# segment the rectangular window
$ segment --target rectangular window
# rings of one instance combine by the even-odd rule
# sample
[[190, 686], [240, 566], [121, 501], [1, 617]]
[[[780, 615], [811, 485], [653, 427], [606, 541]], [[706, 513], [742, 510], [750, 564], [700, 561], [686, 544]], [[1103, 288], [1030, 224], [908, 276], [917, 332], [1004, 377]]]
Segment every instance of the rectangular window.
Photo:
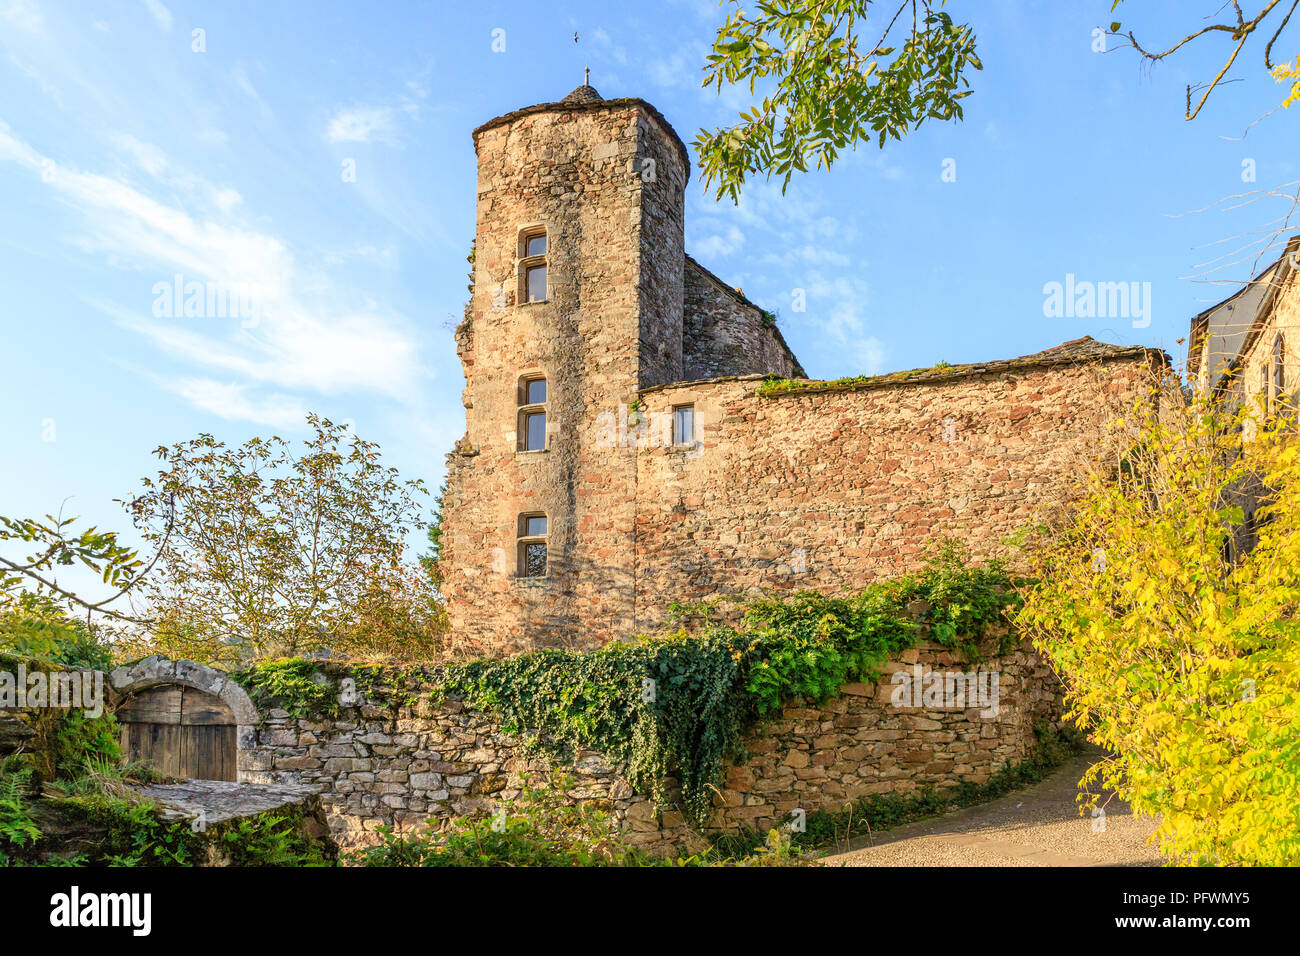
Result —
[[546, 446], [546, 412], [527, 412], [524, 416], [524, 443], [523, 450], [530, 451], [544, 450]]
[[547, 381], [544, 376], [520, 378], [517, 391], [517, 399], [519, 407], [518, 420], [518, 451], [544, 451], [547, 447]]
[[547, 543], [548, 523], [545, 513], [519, 516], [519, 527], [517, 576], [521, 578], [538, 578], [546, 576], [548, 567], [548, 548]]
[[695, 440], [694, 415], [694, 409], [693, 404], [673, 407], [672, 432], [672, 444], [677, 445], [693, 444]]
[[537, 302], [546, 300], [548, 293], [547, 253], [548, 247], [548, 238], [545, 228], [533, 226], [520, 231], [518, 249], [518, 274], [520, 278], [519, 302]]
[[526, 271], [526, 301], [531, 302], [544, 301], [547, 296], [547, 266], [541, 265], [528, 267]]
[[546, 575], [547, 565], [547, 545], [543, 542], [525, 542], [523, 546], [523, 559], [521, 576], [528, 578], [542, 577]]

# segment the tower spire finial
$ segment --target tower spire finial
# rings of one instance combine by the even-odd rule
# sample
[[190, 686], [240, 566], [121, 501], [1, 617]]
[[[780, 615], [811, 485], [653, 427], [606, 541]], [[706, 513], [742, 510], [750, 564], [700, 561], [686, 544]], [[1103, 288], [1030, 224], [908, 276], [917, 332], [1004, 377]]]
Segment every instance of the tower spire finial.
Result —
[[584, 67], [584, 86], [589, 86], [589, 67]]

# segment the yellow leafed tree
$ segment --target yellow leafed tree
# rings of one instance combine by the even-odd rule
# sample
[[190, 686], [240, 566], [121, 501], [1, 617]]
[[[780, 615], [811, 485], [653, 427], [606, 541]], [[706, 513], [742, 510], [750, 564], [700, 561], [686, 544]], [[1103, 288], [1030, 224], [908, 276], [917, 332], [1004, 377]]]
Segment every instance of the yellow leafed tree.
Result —
[[1020, 618], [1065, 681], [1072, 717], [1115, 756], [1093, 767], [1083, 783], [1116, 790], [1137, 812], [1163, 818], [1156, 835], [1169, 862], [1208, 865], [1279, 865], [1300, 863], [1300, 446], [1292, 420], [1250, 404], [1234, 413], [1166, 381], [1116, 429], [1125, 454], [1094, 469], [1075, 504], [1037, 553], [1035, 577]]

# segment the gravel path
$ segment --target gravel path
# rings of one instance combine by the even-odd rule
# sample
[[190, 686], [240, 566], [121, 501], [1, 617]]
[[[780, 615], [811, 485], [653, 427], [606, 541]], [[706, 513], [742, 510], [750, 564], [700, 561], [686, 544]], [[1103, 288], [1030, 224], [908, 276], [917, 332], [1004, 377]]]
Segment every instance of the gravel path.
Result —
[[890, 830], [871, 838], [856, 838], [846, 851], [833, 852], [820, 860], [825, 866], [1157, 866], [1161, 859], [1155, 847], [1145, 842], [1159, 821], [1133, 815], [1128, 805], [1115, 798], [1106, 806], [1104, 831], [1095, 832], [1092, 819], [1080, 816], [1075, 799], [1078, 781], [1088, 767], [1102, 755], [1093, 750], [1079, 756], [1037, 785], [982, 805]]

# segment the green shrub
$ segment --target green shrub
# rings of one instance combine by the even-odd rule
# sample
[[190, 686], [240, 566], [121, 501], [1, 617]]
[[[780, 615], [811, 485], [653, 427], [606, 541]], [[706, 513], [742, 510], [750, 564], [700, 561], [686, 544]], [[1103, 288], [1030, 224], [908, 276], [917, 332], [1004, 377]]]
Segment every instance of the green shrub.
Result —
[[350, 854], [350, 863], [373, 867], [539, 866], [597, 866], [624, 865], [635, 857], [616, 843], [607, 814], [587, 802], [569, 802], [563, 794], [568, 782], [560, 780], [554, 786], [526, 788], [518, 799], [490, 818], [457, 818], [442, 832], [432, 820], [423, 832], [404, 837], [396, 834], [388, 827], [380, 827], [380, 844]]
[[292, 806], [250, 817], [240, 818], [217, 825], [211, 832], [215, 847], [233, 866], [332, 866], [335, 854], [330, 843], [310, 836], [306, 831], [303, 811], [300, 806]]
[[50, 800], [51, 809], [68, 822], [80, 824], [96, 834], [95, 851], [90, 860], [93, 864], [115, 866], [181, 866], [201, 864], [205, 860], [204, 838], [194, 831], [188, 819], [166, 818], [155, 804], [123, 798], [104, 793], [93, 794]]

